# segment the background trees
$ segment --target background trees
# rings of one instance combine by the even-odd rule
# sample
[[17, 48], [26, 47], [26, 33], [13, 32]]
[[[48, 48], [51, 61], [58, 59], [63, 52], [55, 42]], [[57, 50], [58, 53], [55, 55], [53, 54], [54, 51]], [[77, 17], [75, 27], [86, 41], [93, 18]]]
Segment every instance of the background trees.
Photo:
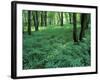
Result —
[[[85, 35], [86, 28], [87, 30], [90, 24], [90, 14], [84, 13], [77, 13], [61, 12], [52, 12], [48, 11], [50, 12], [44, 11], [30, 11], [24, 10], [23, 13], [23, 32], [28, 32], [29, 35], [31, 35], [31, 32], [35, 31], [39, 31], [39, 29], [41, 29], [43, 27], [48, 27], [52, 26], [50, 27], [60, 26], [69, 27], [73, 26], [73, 36], [72, 34], [73, 38], [74, 43], [75, 42], [82, 41], [82, 40]], [[79, 30], [80, 28], [80, 32]]]

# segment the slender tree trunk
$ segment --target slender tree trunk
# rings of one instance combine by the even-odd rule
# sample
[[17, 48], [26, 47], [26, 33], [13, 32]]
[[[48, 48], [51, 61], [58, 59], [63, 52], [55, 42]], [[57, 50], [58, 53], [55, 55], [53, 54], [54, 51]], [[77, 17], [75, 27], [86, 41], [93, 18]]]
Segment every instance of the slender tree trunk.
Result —
[[28, 11], [28, 34], [31, 35], [31, 11]]
[[87, 15], [87, 24], [86, 22], [87, 26], [86, 29], [90, 28], [89, 27], [90, 22], [91, 24], [90, 19], [91, 21], [90, 17], [91, 18], [90, 16], [92, 15], [88, 14]]
[[60, 25], [61, 23], [60, 19], [61, 21], [60, 13], [58, 13], [58, 15], [57, 24]]
[[45, 11], [44, 14], [44, 26], [47, 26], [47, 11]]
[[34, 13], [34, 21], [35, 31], [38, 31], [39, 22], [38, 21], [38, 12], [36, 10]]
[[63, 26], [63, 12], [61, 12], [61, 26]]
[[73, 16], [72, 15], [74, 14], [70, 13], [69, 14], [69, 23], [72, 24], [73, 22], [73, 17], [72, 19]]
[[77, 29], [77, 24], [76, 17], [76, 13], [73, 13], [73, 38], [74, 42], [78, 42]]
[[43, 26], [43, 11], [41, 11], [41, 26]]

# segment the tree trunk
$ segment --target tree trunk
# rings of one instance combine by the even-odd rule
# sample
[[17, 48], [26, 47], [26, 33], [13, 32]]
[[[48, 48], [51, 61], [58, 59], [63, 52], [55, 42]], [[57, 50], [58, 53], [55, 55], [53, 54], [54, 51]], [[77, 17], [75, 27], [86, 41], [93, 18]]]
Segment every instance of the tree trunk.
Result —
[[85, 30], [88, 26], [87, 19], [87, 14], [83, 13], [82, 15], [81, 13], [81, 25], [80, 38], [79, 38], [81, 42], [85, 34]]
[[61, 26], [63, 26], [63, 12], [61, 12]]
[[77, 29], [77, 24], [76, 17], [76, 13], [73, 13], [73, 38], [74, 42], [78, 42]]
[[31, 35], [31, 11], [28, 11], [28, 34]]
[[47, 11], [45, 11], [44, 14], [44, 26], [47, 26]]
[[58, 25], [61, 25], [61, 20], [60, 13], [58, 13], [58, 17], [57, 22]]
[[72, 15], [74, 14], [70, 13], [69, 14], [69, 23], [72, 24], [73, 22], [72, 18], [73, 16]]
[[34, 21], [35, 31], [38, 31], [38, 24], [39, 26], [38, 17], [38, 12], [36, 11], [35, 10], [34, 14], [33, 18], [34, 16]]
[[41, 11], [41, 26], [43, 26], [43, 11]]
[[87, 26], [86, 29], [90, 28], [89, 27], [89, 24], [91, 23], [90, 19], [91, 21], [90, 17], [91, 18], [90, 16], [92, 15], [88, 14], [87, 15], [87, 24], [86, 22]]

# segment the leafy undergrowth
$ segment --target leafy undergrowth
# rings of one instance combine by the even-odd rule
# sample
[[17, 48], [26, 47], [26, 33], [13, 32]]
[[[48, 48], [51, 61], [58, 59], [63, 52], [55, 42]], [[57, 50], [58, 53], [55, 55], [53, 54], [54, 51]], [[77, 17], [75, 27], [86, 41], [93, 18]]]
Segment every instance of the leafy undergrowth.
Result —
[[23, 40], [23, 69], [34, 69], [45, 68], [49, 68], [66, 67], [75, 67], [86, 66], [90, 66], [90, 36], [88, 35], [87, 34], [83, 41], [78, 43], [74, 44], [72, 38], [72, 30], [71, 28], [67, 29], [64, 27], [55, 28], [57, 27], [53, 28], [46, 28], [46, 29], [35, 32], [32, 32], [32, 35], [27, 35], [27, 33], [24, 33]]

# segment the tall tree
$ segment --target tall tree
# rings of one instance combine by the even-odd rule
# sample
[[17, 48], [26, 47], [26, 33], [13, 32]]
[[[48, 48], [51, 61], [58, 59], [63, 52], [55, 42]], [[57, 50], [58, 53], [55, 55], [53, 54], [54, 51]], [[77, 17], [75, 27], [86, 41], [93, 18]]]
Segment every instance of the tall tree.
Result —
[[90, 28], [89, 27], [89, 24], [91, 23], [90, 19], [91, 21], [90, 17], [91, 18], [90, 16], [92, 15], [88, 14], [87, 15], [87, 25], [86, 29]]
[[38, 12], [36, 10], [34, 13], [33, 11], [33, 15], [34, 23], [35, 31], [38, 31], [39, 22], [38, 21]]
[[69, 13], [69, 23], [72, 24], [73, 23], [73, 19], [71, 18], [73, 18], [72, 14], [73, 16], [73, 13]]
[[31, 11], [28, 11], [28, 34], [31, 35]]
[[61, 12], [61, 26], [63, 26], [63, 12]]
[[76, 18], [76, 13], [73, 13], [73, 38], [74, 42], [78, 42], [77, 29], [77, 18], [76, 20], [77, 16]]
[[61, 25], [61, 19], [59, 11], [58, 13], [57, 16], [58, 14], [57, 19], [57, 24], [60, 25]]
[[80, 38], [79, 38], [81, 42], [85, 34], [85, 31], [88, 26], [88, 15], [84, 13], [82, 13], [81, 16], [81, 25]]
[[44, 26], [47, 26], [47, 11], [44, 11]]
[[41, 26], [43, 26], [43, 11], [41, 11]]

